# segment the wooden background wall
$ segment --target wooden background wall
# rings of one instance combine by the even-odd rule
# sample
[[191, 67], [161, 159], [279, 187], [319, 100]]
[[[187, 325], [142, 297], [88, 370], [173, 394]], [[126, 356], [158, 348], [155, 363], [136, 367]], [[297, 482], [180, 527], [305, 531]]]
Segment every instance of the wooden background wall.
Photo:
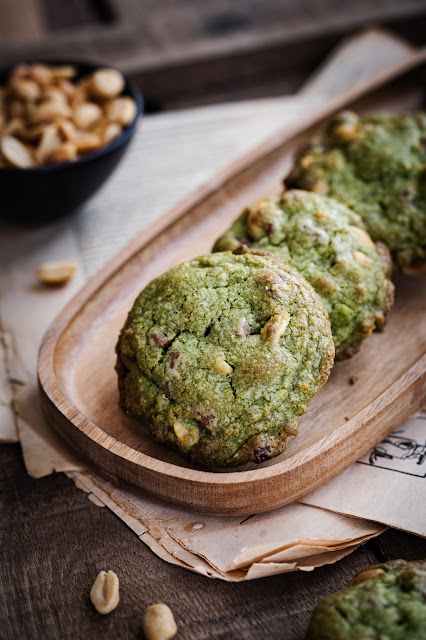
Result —
[[426, 0], [358, 0], [354, 3], [335, 0], [218, 0], [211, 2], [197, 0], [0, 0], [0, 65], [5, 66], [18, 60], [88, 58], [115, 65], [132, 74], [142, 88], [151, 111], [219, 101], [282, 94], [294, 90], [342, 35], [353, 32], [363, 27], [381, 24], [392, 28], [417, 44], [423, 44], [426, 24]]

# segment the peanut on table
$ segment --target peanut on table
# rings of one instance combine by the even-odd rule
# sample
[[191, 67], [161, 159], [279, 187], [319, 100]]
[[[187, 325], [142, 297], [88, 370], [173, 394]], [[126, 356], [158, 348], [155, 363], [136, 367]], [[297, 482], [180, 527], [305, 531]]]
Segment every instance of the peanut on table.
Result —
[[125, 83], [123, 76], [118, 70], [108, 68], [95, 70], [91, 75], [75, 80], [77, 69], [72, 66], [48, 66], [40, 64], [16, 66], [12, 71], [6, 85], [0, 89], [0, 167], [17, 167], [22, 169], [74, 160], [84, 154], [102, 147], [120, 135], [124, 128], [134, 120], [137, 111], [135, 101], [127, 96], [121, 96]]
[[119, 602], [119, 580], [116, 574], [112, 571], [101, 571], [98, 575], [94, 583], [90, 592], [90, 598], [94, 606], [99, 613], [105, 615], [113, 611], [117, 606]]
[[62, 285], [69, 281], [73, 276], [78, 266], [74, 262], [66, 260], [54, 260], [41, 263], [36, 270], [36, 277], [43, 284], [56, 286], [57, 285]]
[[177, 632], [177, 626], [172, 611], [166, 604], [159, 603], [150, 606], [145, 612], [142, 622], [143, 629], [146, 640], [169, 640], [175, 636]]

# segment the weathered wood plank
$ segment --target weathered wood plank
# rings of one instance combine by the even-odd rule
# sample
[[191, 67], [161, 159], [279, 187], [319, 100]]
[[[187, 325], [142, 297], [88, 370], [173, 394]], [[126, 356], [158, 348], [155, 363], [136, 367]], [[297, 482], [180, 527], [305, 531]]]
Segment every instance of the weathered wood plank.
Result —
[[[302, 640], [312, 608], [325, 595], [344, 587], [353, 574], [361, 568], [395, 556], [394, 549], [398, 549], [397, 556], [410, 557], [426, 557], [426, 540], [395, 531], [380, 537], [381, 553], [377, 552], [376, 542], [372, 541], [338, 563], [307, 573], [288, 574], [240, 584], [209, 580], [166, 563], [155, 556], [111, 513], [94, 505], [61, 474], [36, 481], [26, 475], [17, 444], [0, 447], [0, 508], [2, 515], [0, 526], [0, 620], [3, 640], [51, 638], [71, 638], [75, 640], [102, 637], [106, 634], [119, 640], [141, 637], [140, 620], [145, 607], [156, 601], [167, 602], [175, 613], [181, 638], [188, 640], [234, 639], [240, 637], [248, 640], [271, 639]], [[88, 596], [92, 582], [100, 569], [115, 569], [121, 580], [121, 600], [117, 609], [108, 617], [100, 617], [91, 606]]]
[[[137, 0], [98, 0], [95, 5], [88, 1], [60, 4], [51, 0], [19, 0], [18, 4], [31, 2], [45, 18], [45, 37], [41, 38], [29, 28], [22, 42], [15, 41], [12, 36], [0, 43], [0, 57], [4, 66], [25, 59], [68, 59], [77, 55], [115, 65], [132, 74], [144, 91], [151, 108], [169, 109], [196, 103], [276, 95], [294, 91], [306, 75], [342, 36], [358, 28], [376, 23], [387, 24], [418, 42], [424, 42], [424, 29], [426, 22], [426, 7], [423, 0], [413, 0], [403, 3], [393, 0], [380, 0], [375, 3], [365, 0], [347, 5], [329, 0], [304, 3], [277, 3], [273, 0], [260, 3], [253, 0], [231, 6], [223, 0], [213, 3], [153, 1], [141, 3]], [[15, 19], [15, 10], [4, 15], [0, 28], [7, 34], [15, 30], [8, 27]], [[7, 0], [6, 7], [13, 4]]]
[[40, 4], [40, 0], [2, 0], [0, 3], [0, 40], [2, 49], [9, 46], [13, 43], [21, 46], [24, 42], [41, 40], [46, 35], [46, 31], [42, 13], [42, 8]]

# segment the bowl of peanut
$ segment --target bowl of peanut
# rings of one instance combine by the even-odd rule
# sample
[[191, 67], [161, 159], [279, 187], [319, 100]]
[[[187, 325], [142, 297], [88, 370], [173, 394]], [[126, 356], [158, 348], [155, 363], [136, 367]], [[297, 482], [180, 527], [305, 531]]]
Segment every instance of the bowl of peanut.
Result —
[[0, 216], [16, 223], [40, 223], [72, 213], [98, 190], [116, 167], [128, 146], [143, 110], [142, 96], [134, 84], [118, 70], [88, 63], [53, 63], [20, 64], [0, 73]]

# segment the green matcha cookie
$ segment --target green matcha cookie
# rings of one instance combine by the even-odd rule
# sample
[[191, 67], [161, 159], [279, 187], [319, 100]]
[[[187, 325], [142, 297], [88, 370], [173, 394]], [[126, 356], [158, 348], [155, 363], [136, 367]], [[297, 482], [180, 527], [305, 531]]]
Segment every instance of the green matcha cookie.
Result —
[[248, 247], [267, 251], [285, 260], [302, 274], [320, 295], [329, 315], [338, 360], [354, 355], [363, 341], [375, 328], [383, 326], [386, 312], [392, 307], [394, 287], [388, 278], [392, 265], [387, 247], [381, 243], [374, 244], [365, 230], [360, 217], [342, 204], [333, 199], [300, 190], [292, 190], [284, 193], [279, 199], [267, 199], [245, 210], [225, 235], [218, 239], [214, 246], [214, 251], [226, 251], [244, 243]]
[[418, 273], [426, 268], [426, 113], [395, 116], [376, 115], [361, 118], [351, 112], [344, 112], [332, 120], [325, 132], [311, 141], [297, 156], [295, 166], [285, 181], [286, 187], [299, 187], [336, 198], [361, 215], [373, 240], [385, 242], [390, 249], [396, 265], [408, 273]]
[[426, 636], [426, 561], [408, 562], [398, 560], [369, 568], [357, 574], [345, 590], [332, 594], [325, 599], [315, 608], [305, 640], [424, 640]]
[[326, 381], [333, 363], [334, 349], [327, 313], [319, 297], [307, 282], [285, 264], [266, 256], [247, 254], [218, 253], [203, 256], [175, 267], [150, 283], [137, 298], [121, 332], [117, 347], [117, 367], [121, 405], [126, 412], [146, 422], [155, 440], [176, 448], [192, 461], [207, 466], [233, 466], [251, 461], [260, 462], [284, 452], [289, 435], [297, 435], [297, 417], [306, 412], [306, 404]]

